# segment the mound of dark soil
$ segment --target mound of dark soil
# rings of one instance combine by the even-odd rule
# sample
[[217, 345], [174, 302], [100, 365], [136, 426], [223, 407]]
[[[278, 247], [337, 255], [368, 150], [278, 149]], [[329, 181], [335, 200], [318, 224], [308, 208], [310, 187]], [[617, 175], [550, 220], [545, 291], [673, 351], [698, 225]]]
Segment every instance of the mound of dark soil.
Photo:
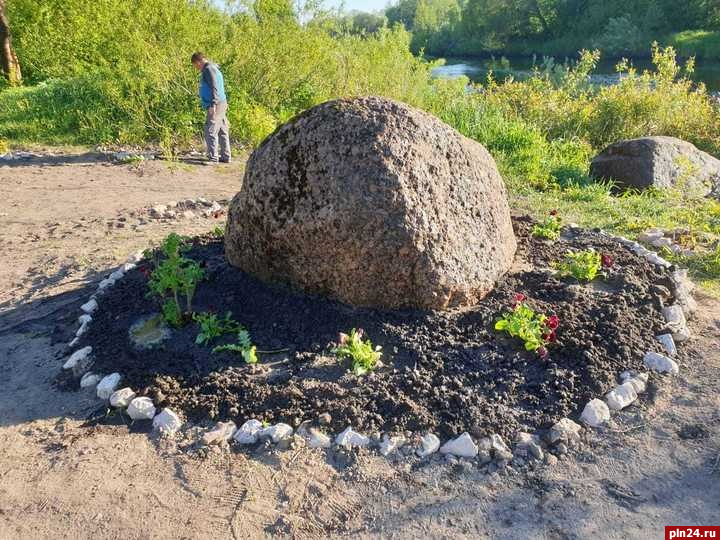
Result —
[[[191, 420], [215, 419], [283, 421], [295, 425], [329, 411], [335, 431], [350, 425], [362, 430], [433, 430], [447, 437], [466, 430], [477, 437], [493, 431], [510, 437], [518, 429], [545, 428], [562, 416], [576, 415], [587, 401], [609, 390], [622, 370], [642, 368], [643, 353], [657, 345], [652, 337], [664, 327], [660, 311], [669, 276], [611, 239], [594, 232], [579, 232], [552, 243], [537, 240], [528, 235], [532, 224], [528, 217], [514, 220], [519, 246], [515, 267], [479, 305], [471, 309], [440, 312], [400, 311], [388, 312], [354, 307], [264, 284], [225, 263], [222, 241], [198, 237], [189, 256], [206, 264], [208, 277], [198, 288], [195, 310], [232, 311], [234, 317], [249, 329], [259, 350], [289, 349], [287, 355], [261, 356], [260, 369], [244, 364], [240, 357], [229, 353], [211, 354], [211, 348], [195, 345], [198, 328], [193, 323], [177, 331], [160, 349], [135, 351], [128, 338], [128, 329], [138, 317], [157, 311], [157, 305], [147, 297], [147, 278], [139, 271], [132, 271], [103, 297], [82, 345], [91, 344], [96, 357], [95, 372], [122, 372], [125, 384], [153, 398], [156, 404], [182, 410]], [[521, 342], [494, 331], [495, 320], [511, 306], [515, 293], [524, 293], [535, 310], [560, 317], [557, 343], [551, 346], [547, 361], [523, 350]], [[367, 377], [357, 378], [329, 352], [339, 332], [354, 328], [363, 328], [374, 343], [384, 346], [383, 367]], [[590, 247], [613, 255], [616, 264], [610, 275], [594, 284], [582, 285], [558, 279], [549, 268], [570, 248], [583, 249]]]

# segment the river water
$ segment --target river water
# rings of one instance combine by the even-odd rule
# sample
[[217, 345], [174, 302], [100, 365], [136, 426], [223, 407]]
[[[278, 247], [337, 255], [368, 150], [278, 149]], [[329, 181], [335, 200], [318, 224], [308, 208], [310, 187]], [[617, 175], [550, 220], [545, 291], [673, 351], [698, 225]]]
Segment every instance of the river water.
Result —
[[[471, 81], [480, 83], [485, 82], [491, 67], [496, 80], [501, 81], [511, 75], [519, 79], [529, 76], [534, 66], [541, 67], [542, 57], [530, 58], [514, 58], [509, 61], [509, 66], [504, 62], [500, 62], [499, 58], [491, 59], [448, 58], [445, 65], [433, 69], [433, 76], [440, 78], [455, 78], [466, 75]], [[695, 71], [692, 78], [697, 82], [704, 82], [709, 90], [714, 93], [720, 92], [720, 63], [714, 62], [697, 61]], [[616, 84], [620, 77], [614, 68], [618, 61], [605, 60], [600, 62], [590, 80], [597, 84]], [[636, 60], [632, 63], [639, 71], [653, 68], [649, 60]]]

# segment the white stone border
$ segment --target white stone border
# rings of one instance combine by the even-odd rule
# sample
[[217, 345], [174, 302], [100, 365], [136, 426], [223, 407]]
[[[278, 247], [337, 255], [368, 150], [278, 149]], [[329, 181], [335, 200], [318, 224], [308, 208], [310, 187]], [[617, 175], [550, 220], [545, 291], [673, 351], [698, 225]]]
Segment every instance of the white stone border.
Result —
[[[365, 448], [376, 446], [382, 455], [390, 456], [409, 444], [405, 436], [385, 434], [382, 440], [374, 440], [348, 427], [334, 439], [307, 420], [295, 430], [287, 424], [264, 425], [258, 419], [249, 419], [239, 429], [234, 422], [219, 422], [202, 436], [204, 445], [227, 444], [232, 440], [240, 446], [266, 441], [276, 444], [299, 437], [311, 448]], [[466, 432], [442, 444], [434, 433], [428, 432], [413, 445], [412, 452], [420, 458], [427, 458], [438, 452], [450, 459], [462, 458], [476, 460], [482, 465], [494, 462], [498, 468], [506, 466], [513, 459], [531, 459], [553, 464], [557, 459], [553, 454], [544, 452], [539, 435], [519, 431], [514, 442], [514, 454], [499, 434], [494, 434], [476, 441]], [[103, 376], [90, 371], [93, 361], [91, 345], [72, 352], [63, 365], [63, 370], [70, 370], [84, 388], [95, 387], [98, 398], [107, 401], [116, 409], [125, 409], [132, 420], [152, 420], [154, 430], [165, 436], [172, 436], [184, 425], [180, 416], [167, 407], [157, 414], [152, 400], [147, 397], [137, 397], [131, 388], [118, 388], [123, 377], [119, 372]], [[644, 364], [650, 371], [675, 375], [679, 373], [679, 365], [670, 357], [677, 356], [677, 344], [690, 338], [686, 320], [697, 308], [691, 294], [693, 286], [687, 277], [687, 270], [676, 270], [670, 275], [676, 291], [671, 291], [676, 303], [662, 309], [669, 331], [654, 337], [665, 354], [648, 350], [643, 359]], [[580, 421], [589, 427], [599, 428], [610, 420], [612, 411], [621, 411], [637, 400], [639, 395], [645, 392], [650, 374], [625, 371], [618, 376], [622, 382], [600, 399], [596, 398], [587, 403], [580, 416]], [[80, 325], [68, 348], [73, 349], [92, 322], [92, 315], [98, 308], [98, 298], [133, 269], [144, 256], [144, 251], [131, 255], [126, 262], [99, 283], [97, 290], [81, 307], [82, 314], [78, 320]], [[562, 455], [580, 439], [581, 426], [569, 418], [563, 418], [553, 425], [544, 442]], [[599, 234], [614, 240], [653, 264], [668, 269], [671, 263], [634, 241], [599, 230]]]

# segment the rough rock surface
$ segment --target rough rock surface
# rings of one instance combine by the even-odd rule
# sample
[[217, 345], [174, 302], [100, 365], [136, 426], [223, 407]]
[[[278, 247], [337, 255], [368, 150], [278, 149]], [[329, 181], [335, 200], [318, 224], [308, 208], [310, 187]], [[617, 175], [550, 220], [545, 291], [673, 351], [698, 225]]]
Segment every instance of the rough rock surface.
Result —
[[353, 305], [389, 308], [413, 307], [438, 309], [472, 304], [490, 292], [496, 280], [510, 268], [516, 247], [504, 185], [494, 161], [486, 149], [430, 115], [394, 101], [373, 97], [328, 102], [309, 110], [275, 132], [252, 155], [247, 166], [242, 191], [232, 200], [228, 218], [225, 249], [230, 263], [265, 281], [289, 283], [311, 293], [327, 294]]
[[701, 190], [706, 194], [712, 191], [716, 197], [720, 197], [720, 160], [698, 149], [690, 143], [673, 137], [657, 136], [620, 141], [611, 145], [592, 160], [590, 172], [593, 177], [598, 178], [614, 179], [619, 185], [635, 189], [680, 187], [690, 187]]

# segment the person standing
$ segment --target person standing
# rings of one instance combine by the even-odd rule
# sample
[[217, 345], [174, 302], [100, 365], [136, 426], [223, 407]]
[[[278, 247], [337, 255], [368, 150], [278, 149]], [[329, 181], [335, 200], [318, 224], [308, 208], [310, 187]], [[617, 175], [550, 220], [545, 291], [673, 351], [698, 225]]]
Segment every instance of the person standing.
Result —
[[228, 105], [224, 85], [224, 78], [218, 66], [210, 61], [200, 52], [195, 52], [191, 58], [192, 65], [201, 73], [199, 92], [202, 107], [206, 112], [206, 120], [204, 130], [204, 134], [207, 148], [208, 164], [231, 163], [231, 152], [229, 134], [229, 123], [227, 117]]

